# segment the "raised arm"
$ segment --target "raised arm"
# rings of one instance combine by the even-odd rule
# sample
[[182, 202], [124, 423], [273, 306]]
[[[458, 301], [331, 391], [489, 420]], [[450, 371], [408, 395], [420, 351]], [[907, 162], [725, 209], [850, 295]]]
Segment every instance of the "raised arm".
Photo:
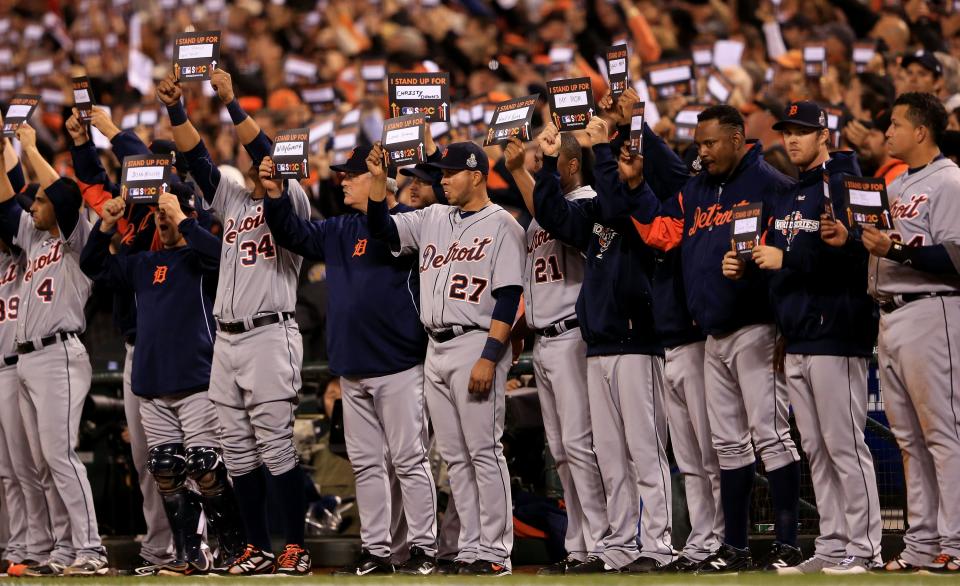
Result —
[[277, 245], [299, 255], [312, 259], [324, 260], [324, 239], [328, 220], [314, 222], [299, 216], [295, 211], [288, 189], [272, 179], [272, 161], [269, 156], [260, 161], [260, 177], [268, 196], [264, 201], [264, 213], [266, 221]]
[[132, 287], [133, 283], [130, 277], [131, 263], [135, 262], [135, 255], [111, 255], [109, 247], [118, 220], [123, 216], [125, 207], [122, 198], [113, 198], [103, 205], [102, 219], [97, 222], [81, 252], [79, 262], [80, 269], [90, 279], [116, 287]]
[[39, 151], [36, 144], [36, 131], [29, 125], [23, 122], [18, 129], [16, 135], [21, 144], [23, 154], [29, 162], [34, 175], [41, 188], [46, 188], [51, 185], [61, 177], [56, 171], [46, 160]]
[[401, 245], [400, 235], [394, 220], [390, 215], [386, 200], [386, 171], [384, 161], [384, 152], [380, 144], [376, 142], [366, 160], [367, 167], [372, 176], [367, 212], [368, 218], [368, 225], [370, 232], [373, 237], [386, 242], [397, 251]]
[[194, 178], [197, 182], [203, 196], [208, 204], [213, 202], [221, 177], [220, 173], [196, 129], [189, 120], [181, 101], [182, 89], [172, 73], [157, 85], [157, 97], [166, 107], [171, 123], [175, 143], [178, 151], [182, 153]]
[[220, 99], [224, 103], [234, 125], [240, 142], [247, 151], [254, 163], [258, 164], [264, 157], [269, 156], [272, 150], [272, 141], [262, 131], [257, 122], [243, 110], [236, 98], [231, 77], [225, 70], [217, 68], [211, 74], [211, 84]]

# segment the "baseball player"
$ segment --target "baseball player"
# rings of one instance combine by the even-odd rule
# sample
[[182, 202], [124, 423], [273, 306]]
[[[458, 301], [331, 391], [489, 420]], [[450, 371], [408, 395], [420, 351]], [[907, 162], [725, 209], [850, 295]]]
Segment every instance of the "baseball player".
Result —
[[[608, 572], [645, 573], [658, 570], [674, 559], [670, 532], [672, 515], [671, 482], [666, 450], [667, 433], [662, 384], [662, 348], [654, 332], [649, 279], [654, 260], [652, 252], [633, 231], [625, 210], [606, 205], [605, 192], [623, 189], [628, 157], [614, 158], [606, 120], [596, 115], [586, 127], [595, 159], [594, 171], [597, 197], [571, 200], [562, 197], [561, 175], [558, 170], [562, 142], [558, 130], [550, 123], [538, 139], [543, 153], [543, 166], [537, 176], [534, 192], [535, 219], [549, 234], [586, 253], [583, 283], [575, 307], [582, 337], [586, 343], [587, 385], [594, 450], [603, 482], [608, 529], [592, 553], [581, 563], [566, 569], [569, 574]], [[630, 184], [630, 191], [650, 189], [641, 181]], [[636, 512], [640, 511], [639, 535]]]
[[[415, 209], [422, 209], [436, 203], [446, 204], [440, 182], [441, 177], [438, 171], [425, 164], [419, 164], [399, 170], [400, 174], [411, 178], [409, 185], [409, 206]], [[424, 136], [431, 135], [427, 129]], [[432, 134], [430, 140], [432, 141]]]
[[[724, 522], [720, 496], [720, 468], [716, 451], [713, 446], [707, 408], [704, 372], [705, 336], [687, 308], [686, 290], [683, 282], [681, 249], [674, 248], [668, 251], [656, 251], [656, 261], [651, 286], [653, 298], [655, 329], [665, 347], [664, 379], [666, 411], [673, 453], [684, 482], [687, 508], [691, 529], [680, 556], [662, 570], [668, 572], [688, 573], [696, 571], [704, 560], [714, 554], [723, 542]], [[669, 200], [690, 179], [687, 167], [665, 142], [644, 124], [642, 142], [643, 151], [659, 164], [644, 167], [644, 180], [658, 198]], [[629, 133], [628, 117], [619, 131], [625, 135]]]
[[[888, 231], [871, 226], [862, 227], [862, 243], [869, 253], [868, 291], [880, 305], [878, 346], [881, 386], [885, 411], [903, 455], [907, 492], [907, 526], [903, 552], [883, 566], [887, 572], [910, 572], [919, 570], [956, 575], [960, 572], [960, 499], [956, 499], [957, 471], [960, 467], [960, 406], [953, 390], [960, 387], [960, 372], [955, 354], [960, 346], [960, 204], [960, 169], [943, 155], [937, 146], [947, 126], [947, 114], [937, 98], [931, 94], [905, 93], [896, 100], [886, 136], [891, 155], [909, 164], [909, 170], [889, 184], [888, 193], [893, 229]], [[824, 227], [824, 240], [842, 247], [850, 236], [841, 223], [833, 222]]]
[[[222, 427], [224, 456], [243, 515], [248, 544], [247, 550], [226, 569], [229, 575], [270, 574], [306, 575], [311, 567], [309, 552], [304, 548], [304, 481], [293, 442], [293, 420], [301, 384], [302, 340], [293, 316], [301, 257], [277, 246], [263, 216], [264, 186], [259, 182], [258, 164], [270, 152], [271, 142], [241, 108], [234, 96], [229, 74], [215, 69], [211, 81], [233, 119], [240, 140], [256, 163], [247, 171], [256, 188], [252, 191], [220, 175], [196, 129], [190, 123], [180, 99], [182, 91], [172, 75], [158, 84], [157, 96], [167, 107], [178, 152], [184, 153], [191, 173], [202, 191], [205, 205], [216, 212], [224, 223], [224, 242], [214, 315], [218, 323], [209, 394], [215, 404]], [[273, 555], [266, 517], [266, 481], [273, 483], [283, 514], [286, 544], [283, 554]], [[295, 180], [287, 186], [298, 217], [309, 217], [309, 201]]]
[[[148, 466], [161, 495], [176, 547], [176, 559], [159, 572], [186, 575], [209, 572], [214, 564], [207, 548], [202, 548], [201, 511], [218, 535], [222, 553], [229, 557], [240, 555], [244, 548], [239, 512], [220, 453], [219, 426], [215, 407], [207, 395], [213, 348], [213, 319], [211, 313], [221, 254], [221, 241], [198, 225], [190, 203], [194, 195], [183, 183], [177, 183], [178, 196], [168, 193], [161, 194], [154, 218], [163, 249], [153, 252], [109, 254], [111, 235], [125, 208], [123, 199], [115, 198], [104, 204], [101, 219], [81, 255], [81, 268], [92, 278], [135, 292], [137, 303], [137, 330], [140, 338], [134, 359], [132, 388], [141, 396], [141, 419], [146, 435], [149, 453]], [[185, 486], [190, 477], [200, 490], [200, 500]]]
[[[140, 419], [140, 399], [131, 389], [134, 348], [136, 340], [136, 304], [132, 291], [113, 287], [113, 319], [122, 335], [126, 352], [123, 373], [123, 392], [124, 410], [133, 461], [143, 499], [143, 511], [147, 531], [140, 545], [140, 558], [134, 570], [135, 575], [153, 575], [173, 561], [172, 536], [162, 501], [154, 480], [147, 468], [148, 452], [146, 437]], [[75, 173], [84, 199], [88, 206], [99, 214], [104, 204], [120, 193], [120, 185], [110, 180], [100, 161], [100, 157], [86, 127], [79, 119], [79, 115], [75, 110], [65, 124], [73, 142], [70, 150]], [[117, 222], [120, 244], [124, 250], [141, 251], [153, 247], [155, 234], [152, 206], [136, 206]], [[91, 122], [111, 143], [115, 155], [120, 162], [125, 156], [147, 154], [151, 151], [133, 131], [120, 131], [106, 112], [94, 107]]]
[[490, 162], [482, 149], [473, 143], [452, 143], [434, 166], [443, 171], [442, 187], [450, 206], [433, 205], [422, 210], [389, 215], [385, 201], [386, 174], [383, 149], [375, 144], [366, 163], [373, 177], [368, 208], [369, 230], [374, 237], [385, 240], [397, 255], [419, 251], [421, 321], [430, 335], [424, 372], [426, 399], [442, 456], [447, 462], [461, 526], [458, 560], [462, 574], [499, 575], [510, 574], [513, 537], [510, 479], [500, 440], [503, 432], [506, 376], [512, 360], [507, 343], [522, 291], [523, 229], [506, 210], [490, 202], [485, 185]]
[[[841, 193], [843, 173], [859, 177], [860, 169], [853, 152], [830, 153], [826, 113], [813, 102], [791, 103], [773, 129], [781, 132], [788, 156], [799, 172], [799, 182], [775, 202], [765, 242], [753, 249], [752, 260], [759, 268], [770, 272], [770, 293], [777, 324], [786, 342], [784, 367], [788, 393], [810, 469], [821, 524], [815, 555], [798, 565], [777, 570], [780, 574], [831, 573], [864, 573], [879, 563], [882, 526], [873, 461], [863, 436], [867, 405], [867, 370], [876, 337], [875, 305], [864, 289], [868, 254], [856, 245], [839, 250], [824, 243], [820, 236], [820, 215], [833, 212], [832, 202], [823, 197]], [[825, 173], [829, 173], [829, 185], [825, 186]]]
[[[426, 405], [423, 395], [423, 362], [427, 338], [419, 319], [416, 261], [409, 256], [395, 258], [386, 243], [371, 238], [367, 225], [366, 210], [371, 179], [366, 163], [371, 147], [357, 147], [345, 163], [330, 168], [343, 175], [344, 202], [358, 212], [312, 223], [296, 216], [287, 193], [271, 178], [273, 168], [269, 156], [261, 164], [261, 178], [269, 196], [265, 201], [265, 217], [280, 246], [309, 259], [324, 259], [327, 267], [328, 297], [328, 347], [331, 371], [341, 377], [346, 444], [356, 479], [358, 508], [361, 518], [362, 554], [356, 563], [337, 572], [352, 575], [392, 573], [391, 541], [392, 498], [388, 476], [396, 476], [400, 486], [409, 559], [395, 570], [404, 574], [429, 575], [436, 570], [436, 506], [434, 485], [428, 462]], [[391, 213], [401, 213], [412, 209], [392, 201]], [[428, 139], [425, 150], [439, 159], [436, 146]], [[395, 192], [396, 182], [388, 179], [388, 191]], [[374, 297], [366, 294], [375, 288], [380, 294]]]
[[85, 468], [76, 453], [81, 410], [90, 387], [92, 371], [86, 350], [77, 336], [85, 329], [84, 305], [91, 292], [91, 282], [79, 271], [78, 255], [89, 234], [90, 224], [80, 213], [82, 202], [79, 190], [73, 181], [60, 177], [37, 150], [35, 132], [29, 125], [21, 125], [17, 136], [41, 186], [28, 213], [14, 200], [12, 186], [6, 174], [0, 174], [0, 237], [24, 250], [27, 265], [20, 293], [16, 337], [18, 359], [17, 372], [25, 391], [21, 398], [24, 430], [32, 450], [39, 451], [55, 489], [48, 494], [48, 504], [57, 541], [49, 558], [23, 572], [26, 576], [101, 575], [108, 572], [106, 553], [101, 543], [92, 496]]
[[[10, 536], [4, 555], [6, 564], [0, 571], [12, 575], [22, 575], [26, 568], [48, 558], [54, 544], [40, 471], [29, 445], [25, 445], [26, 434], [20, 409], [21, 395], [24, 391], [17, 375], [17, 357], [15, 338], [20, 309], [20, 290], [25, 267], [25, 258], [20, 249], [12, 247], [0, 238], [0, 357], [0, 394], [6, 407], [0, 413], [0, 476], [9, 524]], [[0, 139], [0, 152], [5, 160], [5, 170], [15, 191], [25, 188], [22, 169], [12, 147], [6, 139]]]
[[[567, 558], [540, 570], [538, 574], [562, 574], [597, 553], [607, 529], [606, 503], [600, 497], [603, 493], [603, 486], [594, 449], [587, 389], [587, 348], [581, 335], [575, 307], [584, 275], [584, 259], [580, 251], [555, 238], [534, 219], [526, 230], [526, 264], [524, 276], [525, 323], [536, 333], [533, 351], [535, 375], [546, 437], [561, 482], [567, 517], [565, 541]], [[574, 201], [591, 198], [597, 195], [591, 186], [581, 184], [582, 155], [580, 145], [570, 133], [561, 136], [557, 165], [560, 181], [549, 183], [561, 193], [548, 195]], [[526, 155], [524, 144], [513, 138], [505, 147], [506, 165], [517, 184], [529, 211], [535, 215], [534, 194], [535, 180], [525, 167]]]
[[[689, 311], [708, 337], [705, 346], [705, 384], [709, 423], [720, 466], [721, 497], [724, 519], [724, 545], [696, 568], [699, 573], [737, 572], [754, 568], [747, 540], [750, 501], [755, 472], [755, 448], [763, 461], [773, 502], [776, 540], [767, 557], [756, 566], [767, 571], [803, 562], [797, 543], [797, 514], [799, 499], [799, 455], [789, 435], [787, 396], [784, 382], [774, 369], [775, 332], [766, 276], [754, 265], [744, 268], [730, 251], [730, 223], [734, 206], [751, 202], [763, 202], [762, 223], [766, 222], [775, 201], [793, 182], [763, 161], [761, 143], [745, 141], [742, 116], [732, 106], [717, 105], [700, 112], [695, 136], [702, 173], [690, 179], [677, 196], [661, 201], [650, 193], [631, 212], [636, 229], [647, 244], [665, 251], [681, 246], [683, 279]], [[657, 150], [649, 152], [643, 166], [656, 169], [664, 164]], [[723, 275], [735, 273], [743, 269], [742, 277], [735, 281]]]

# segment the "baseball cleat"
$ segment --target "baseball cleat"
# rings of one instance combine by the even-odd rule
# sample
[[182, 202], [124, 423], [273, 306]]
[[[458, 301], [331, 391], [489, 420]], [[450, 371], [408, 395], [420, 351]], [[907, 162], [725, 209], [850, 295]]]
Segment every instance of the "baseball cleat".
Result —
[[921, 567], [910, 563], [904, 560], [901, 556], [898, 556], [881, 567], [881, 571], [892, 573], [913, 573], [919, 571]]
[[860, 557], [850, 556], [843, 560], [838, 564], [824, 568], [823, 573], [831, 575], [849, 575], [864, 574], [873, 570], [877, 566], [872, 560]]
[[51, 561], [50, 561], [43, 563], [29, 566], [23, 571], [22, 576], [27, 577], [55, 577], [63, 575], [66, 565]]
[[149, 576], [156, 575], [160, 569], [167, 564], [156, 564], [149, 561], [142, 557], [140, 557], [137, 563], [132, 569], [131, 574], [135, 576]]
[[420, 547], [416, 546], [410, 548], [410, 556], [408, 560], [402, 564], [395, 567], [398, 574], [422, 576], [434, 574], [438, 568], [436, 558], [425, 553]]
[[257, 575], [274, 574], [276, 567], [276, 559], [273, 553], [264, 551], [252, 545], [248, 544], [244, 552], [222, 571], [224, 575]]
[[565, 574], [573, 567], [577, 566], [583, 562], [569, 556], [555, 563], [541, 568], [537, 571], [537, 575], [561, 575]]
[[459, 575], [486, 576], [502, 576], [511, 575], [511, 570], [507, 566], [492, 562], [482, 560], [478, 560], [464, 567], [460, 568]]
[[469, 565], [469, 562], [453, 560], [438, 559], [437, 564], [436, 574], [441, 575], [454, 575], [459, 574], [459, 570], [464, 566]]
[[837, 566], [839, 564], [821, 558], [816, 556], [812, 556], [798, 565], [776, 569], [777, 575], [794, 575], [815, 574], [823, 572], [825, 568], [829, 568]]
[[276, 573], [281, 575], [290, 576], [304, 576], [310, 574], [312, 567], [312, 562], [309, 552], [304, 548], [298, 545], [292, 544], [288, 544], [277, 559], [277, 566]]
[[96, 576], [109, 574], [110, 570], [106, 558], [78, 558], [74, 563], [63, 570], [63, 576]]
[[775, 542], [767, 554], [761, 561], [757, 563], [757, 569], [765, 571], [776, 571], [798, 565], [804, 561], [802, 553], [798, 547], [778, 542]]
[[25, 572], [28, 568], [37, 564], [37, 562], [30, 560], [24, 560], [23, 562], [13, 563], [6, 568], [6, 574], [10, 577], [23, 577]]
[[698, 568], [696, 574], [733, 574], [745, 571], [749, 571], [753, 569], [752, 555], [749, 549], [739, 549], [724, 543], [718, 551], [703, 561]]
[[696, 571], [702, 562], [689, 558], [684, 555], [680, 555], [677, 559], [666, 565], [661, 568], [659, 572], [666, 573], [691, 573]]
[[941, 554], [928, 566], [923, 569], [922, 573], [926, 574], [947, 575], [960, 575], [960, 556], [953, 556], [949, 554]]
[[599, 556], [588, 556], [588, 558], [581, 563], [567, 569], [567, 573], [572, 575], [579, 574], [614, 573], [617, 573], [619, 570], [607, 564]]
[[372, 554], [364, 548], [355, 564], [351, 564], [333, 572], [334, 576], [359, 576], [374, 575], [393, 574], [395, 570], [393, 565], [390, 561], [389, 557], [379, 557]]
[[662, 564], [656, 560], [645, 556], [641, 556], [629, 564], [619, 569], [621, 573], [632, 574], [645, 574], [658, 571], [662, 568]]

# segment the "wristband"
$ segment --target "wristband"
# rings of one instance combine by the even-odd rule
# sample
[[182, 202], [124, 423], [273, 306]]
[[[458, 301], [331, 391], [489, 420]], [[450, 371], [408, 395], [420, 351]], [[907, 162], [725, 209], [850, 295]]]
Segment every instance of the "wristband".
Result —
[[187, 114], [182, 103], [178, 100], [173, 106], [167, 106], [167, 110], [170, 121], [173, 126], [179, 126], [188, 122]]
[[481, 355], [481, 358], [489, 360], [495, 363], [499, 361], [505, 347], [505, 343], [498, 340], [492, 337], [488, 337]]
[[910, 248], [899, 242], [894, 241], [885, 256], [888, 259], [901, 264], [907, 263], [910, 259]]
[[235, 97], [226, 107], [229, 114], [235, 126], [240, 124], [245, 121], [248, 117], [247, 113], [243, 109]]

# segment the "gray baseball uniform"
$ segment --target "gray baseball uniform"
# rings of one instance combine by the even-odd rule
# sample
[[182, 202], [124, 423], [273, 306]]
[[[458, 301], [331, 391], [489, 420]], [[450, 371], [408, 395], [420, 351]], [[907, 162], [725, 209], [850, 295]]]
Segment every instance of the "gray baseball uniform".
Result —
[[[244, 475], [264, 463], [272, 475], [277, 476], [292, 469], [297, 461], [293, 440], [292, 422], [301, 384], [302, 342], [298, 327], [291, 315], [295, 308], [297, 285], [302, 258], [276, 245], [264, 218], [262, 200], [253, 199], [251, 191], [223, 176], [210, 207], [219, 214], [224, 224], [222, 255], [214, 315], [219, 322], [242, 323], [247, 331], [240, 333], [227, 333], [218, 328], [214, 351], [209, 397], [216, 404], [223, 430], [224, 459], [232, 476]], [[298, 182], [290, 181], [288, 190], [296, 212], [300, 217], [309, 217], [309, 202]], [[253, 328], [253, 318], [272, 314], [281, 316], [280, 322]]]
[[143, 509], [147, 531], [141, 543], [140, 554], [145, 560], [153, 564], [161, 565], [173, 560], [173, 538], [160, 494], [157, 490], [155, 481], [147, 466], [148, 454], [147, 440], [140, 414], [142, 399], [132, 391], [132, 374], [134, 346], [125, 344], [126, 352], [123, 373], [123, 389], [124, 409], [134, 466], [137, 472], [139, 484], [143, 500]]
[[[943, 296], [923, 298], [906, 303], [901, 294], [955, 293], [960, 290], [960, 277], [930, 274], [886, 259], [871, 257], [868, 290], [882, 304], [891, 302], [901, 307], [893, 310], [882, 310], [878, 340], [881, 388], [885, 410], [903, 456], [907, 488], [908, 529], [904, 538], [903, 560], [916, 565], [928, 565], [939, 553], [960, 556], [960, 500], [954, 495], [960, 479], [960, 399], [955, 396], [955, 389], [960, 389], [960, 357], [953, 355], [960, 346], [960, 298]], [[960, 171], [950, 159], [939, 159], [918, 172], [901, 174], [888, 188], [894, 232], [892, 236], [911, 246], [945, 245], [956, 266], [960, 241]]]
[[664, 399], [671, 437], [672, 450], [683, 479], [691, 531], [684, 546], [683, 555], [692, 560], [701, 561], [717, 550], [723, 542], [724, 520], [720, 497], [719, 461], [713, 447], [707, 407], [704, 370], [705, 342], [701, 341], [665, 349], [664, 380]]
[[[66, 239], [37, 230], [29, 213], [22, 210], [18, 232], [13, 242], [26, 253], [27, 265], [22, 287], [16, 339], [18, 344], [33, 343], [35, 350], [19, 354], [18, 373], [25, 390], [25, 405], [21, 406], [25, 431], [32, 448], [38, 446], [56, 489], [54, 502], [48, 502], [58, 540], [50, 558], [72, 564], [75, 558], [98, 558], [106, 555], [100, 539], [91, 491], [86, 470], [76, 453], [82, 407], [91, 383], [92, 370], [86, 350], [76, 335], [85, 329], [84, 306], [91, 292], [92, 284], [79, 268], [79, 256], [91, 230], [90, 222], [81, 214], [76, 226]], [[60, 541], [58, 517], [65, 511], [69, 521], [69, 538]], [[58, 333], [54, 343], [43, 346], [43, 338]]]
[[467, 389], [472, 369], [482, 353], [496, 302], [491, 292], [502, 287], [522, 285], [524, 250], [523, 230], [511, 215], [498, 205], [492, 204], [463, 218], [458, 208], [440, 205], [392, 216], [400, 237], [401, 253], [420, 252], [421, 321], [432, 333], [451, 332], [454, 337], [440, 343], [431, 336], [424, 370], [426, 399], [442, 456], [447, 463], [461, 527], [458, 560], [468, 562], [483, 560], [509, 567], [513, 540], [512, 507], [509, 475], [500, 440], [503, 432], [505, 401], [505, 383], [511, 360], [509, 351], [498, 362], [491, 391], [485, 396], [472, 395]]
[[4, 555], [7, 560], [18, 561], [28, 560], [39, 561], [47, 559], [53, 546], [53, 541], [44, 492], [37, 464], [25, 440], [25, 432], [19, 404], [23, 389], [16, 370], [15, 336], [20, 307], [20, 286], [24, 267], [22, 254], [16, 257], [8, 253], [0, 253], [0, 403], [5, 406], [0, 412], [0, 471], [10, 522], [10, 539]]
[[[598, 546], [607, 530], [606, 503], [599, 496], [603, 494], [603, 485], [593, 448], [593, 441], [587, 385], [586, 347], [578, 328], [575, 327], [558, 335], [537, 337], [533, 348], [534, 368], [546, 438], [556, 465], [563, 491], [568, 520], [565, 539], [565, 548], [571, 558], [582, 561], [589, 555], [599, 553]], [[576, 317], [575, 307], [584, 273], [584, 258], [578, 250], [555, 239], [533, 219], [526, 232], [527, 257], [524, 278], [524, 296], [526, 320], [531, 329], [540, 330]], [[570, 200], [595, 197], [592, 187], [583, 186], [565, 195]]]

